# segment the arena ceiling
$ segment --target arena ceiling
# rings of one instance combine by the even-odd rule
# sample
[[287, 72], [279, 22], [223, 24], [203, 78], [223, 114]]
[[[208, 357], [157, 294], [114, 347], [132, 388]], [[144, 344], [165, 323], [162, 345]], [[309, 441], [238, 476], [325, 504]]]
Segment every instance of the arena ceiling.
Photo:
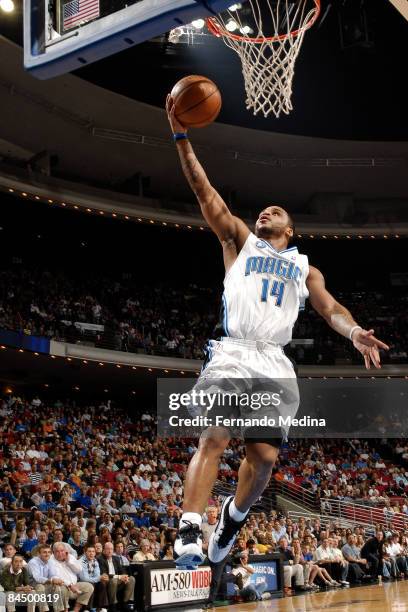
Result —
[[[162, 108], [166, 94], [180, 77], [193, 73], [204, 74], [215, 80], [223, 93], [224, 107], [219, 122], [266, 131], [321, 137], [367, 140], [408, 140], [408, 124], [406, 117], [408, 94], [405, 84], [405, 59], [408, 55], [408, 24], [388, 0], [322, 0], [322, 11], [318, 23], [307, 33], [297, 64], [294, 85], [294, 112], [277, 120], [252, 117], [244, 108], [242, 77], [238, 58], [218, 40], [210, 36], [194, 38], [199, 44], [170, 44], [166, 35], [142, 44], [76, 72], [82, 78], [130, 98]], [[22, 44], [22, 0], [15, 0], [18, 10], [10, 15], [1, 14], [0, 35]]]
[[[177, 208], [176, 201], [194, 202], [181, 170], [170, 137], [168, 123], [163, 109], [132, 100], [70, 75], [47, 81], [38, 81], [23, 71], [21, 48], [0, 37], [0, 106], [2, 110], [0, 129], [0, 153], [6, 161], [9, 151], [14, 152], [20, 164], [44, 153], [52, 155], [50, 174], [125, 191], [127, 183], [146, 177], [150, 192], [168, 202], [168, 208]], [[273, 133], [217, 123], [204, 130], [195, 130], [192, 139], [214, 185], [239, 207], [258, 207], [272, 201], [283, 203], [299, 211], [318, 193], [345, 193], [360, 199], [407, 199], [406, 167], [408, 158], [408, 142], [369, 142], [313, 138]]]

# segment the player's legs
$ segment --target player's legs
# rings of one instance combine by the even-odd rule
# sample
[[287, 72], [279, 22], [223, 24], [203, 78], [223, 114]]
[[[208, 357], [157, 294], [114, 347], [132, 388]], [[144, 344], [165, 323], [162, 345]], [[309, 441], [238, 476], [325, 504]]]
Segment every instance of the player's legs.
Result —
[[239, 471], [237, 489], [234, 500], [237, 508], [240, 512], [247, 512], [251, 506], [261, 495], [269, 482], [271, 475], [279, 453], [279, 448], [266, 443], [247, 442], [246, 447], [246, 457], [242, 462]]
[[200, 439], [198, 448], [191, 461], [188, 468], [185, 481], [183, 508], [183, 519], [185, 513], [197, 513], [201, 516], [204, 512], [213, 486], [217, 478], [220, 459], [230, 440], [230, 436], [227, 430], [221, 427], [214, 427], [204, 433]]
[[179, 530], [174, 546], [175, 557], [177, 566], [184, 567], [194, 567], [203, 562], [205, 558], [202, 549], [201, 527], [203, 514], [214, 484], [217, 478], [220, 458], [231, 439], [227, 429], [215, 427], [205, 431], [200, 439], [198, 449], [191, 461], [188, 468], [185, 481], [183, 508], [183, 514], [180, 521]]
[[279, 452], [278, 443], [271, 439], [269, 443], [264, 442], [246, 441], [246, 457], [242, 462], [239, 470], [237, 490], [235, 497], [230, 497], [225, 500], [221, 510], [218, 524], [210, 539], [208, 549], [208, 556], [211, 562], [219, 564], [229, 553], [241, 528], [245, 522], [251, 505], [256, 502], [266, 487], [268, 483]]

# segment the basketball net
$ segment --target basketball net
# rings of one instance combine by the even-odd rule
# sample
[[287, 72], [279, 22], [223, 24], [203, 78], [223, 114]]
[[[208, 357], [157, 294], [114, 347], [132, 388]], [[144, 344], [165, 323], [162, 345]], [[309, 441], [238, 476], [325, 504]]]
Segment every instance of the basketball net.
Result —
[[[316, 21], [320, 12], [320, 0], [298, 0], [290, 2], [286, 0], [246, 0], [250, 6], [255, 27], [253, 36], [244, 35], [248, 27], [243, 24], [239, 11], [227, 11], [217, 16], [207, 19], [207, 26], [212, 34], [223, 39], [226, 45], [235, 51], [241, 59], [246, 93], [246, 107], [256, 115], [260, 113], [267, 117], [272, 113], [278, 118], [281, 113], [289, 114], [293, 108], [291, 100], [295, 64], [306, 32]], [[267, 37], [263, 31], [265, 20], [265, 9], [272, 17], [267, 16], [268, 25], [272, 24], [272, 34]], [[244, 34], [239, 35], [230, 30], [231, 21], [236, 23], [236, 30]], [[262, 1], [262, 12], [260, 5]]]

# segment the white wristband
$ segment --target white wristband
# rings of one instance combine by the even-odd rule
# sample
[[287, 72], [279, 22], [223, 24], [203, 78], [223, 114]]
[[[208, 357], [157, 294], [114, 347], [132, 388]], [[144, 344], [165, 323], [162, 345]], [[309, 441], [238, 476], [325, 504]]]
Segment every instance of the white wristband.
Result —
[[362, 327], [358, 325], [356, 325], [352, 327], [350, 331], [349, 336], [349, 337], [352, 342], [352, 337], [355, 330], [358, 329], [362, 329]]

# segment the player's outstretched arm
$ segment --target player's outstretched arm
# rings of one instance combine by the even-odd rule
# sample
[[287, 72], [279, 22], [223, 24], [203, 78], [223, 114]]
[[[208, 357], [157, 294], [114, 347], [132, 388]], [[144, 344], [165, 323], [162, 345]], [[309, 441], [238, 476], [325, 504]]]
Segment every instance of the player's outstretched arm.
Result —
[[[177, 140], [177, 148], [185, 176], [197, 198], [203, 215], [206, 221], [222, 243], [233, 241], [240, 250], [245, 242], [250, 232], [245, 223], [240, 219], [232, 214], [223, 199], [211, 184], [203, 168], [197, 158], [190, 142], [186, 139]], [[169, 95], [166, 102], [166, 108], [173, 133], [187, 133], [187, 128], [180, 123], [175, 116], [173, 100]]]
[[310, 266], [307, 284], [310, 300], [313, 307], [327, 322], [336, 332], [350, 339], [357, 350], [363, 355], [366, 368], [370, 369], [371, 361], [376, 368], [381, 368], [380, 361], [379, 349], [389, 350], [386, 344], [374, 337], [374, 329], [366, 330], [362, 329], [356, 322], [349, 311], [343, 306], [326, 290], [324, 278], [322, 274], [317, 268]]

